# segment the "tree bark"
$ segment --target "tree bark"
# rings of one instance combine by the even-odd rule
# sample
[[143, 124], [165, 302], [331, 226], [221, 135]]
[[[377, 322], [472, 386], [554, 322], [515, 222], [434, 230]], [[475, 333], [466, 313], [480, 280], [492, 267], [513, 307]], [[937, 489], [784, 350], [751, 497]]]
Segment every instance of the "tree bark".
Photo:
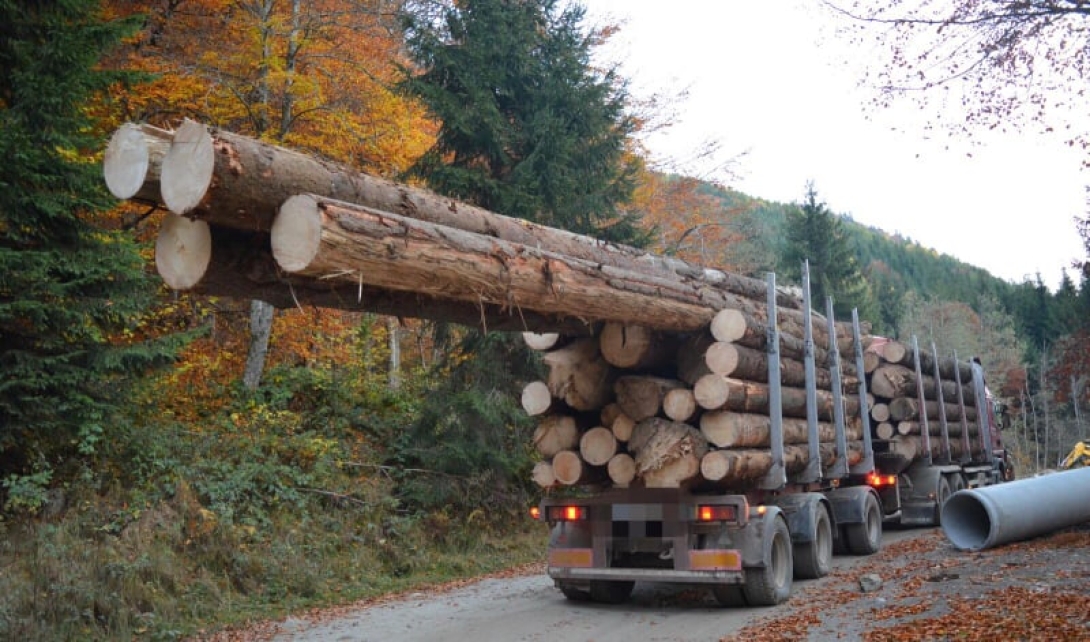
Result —
[[[771, 450], [738, 448], [730, 449], [712, 450], [705, 454], [701, 463], [701, 473], [704, 478], [718, 486], [726, 486], [754, 481], [765, 475], [772, 468]], [[793, 474], [802, 470], [809, 461], [809, 452], [806, 446], [790, 445], [784, 447], [784, 463], [787, 474]], [[823, 468], [832, 465], [836, 458], [835, 444], [827, 443], [820, 446]], [[850, 465], [860, 462], [862, 455], [862, 444], [858, 442], [848, 442], [847, 460]]]
[[[891, 420], [896, 421], [916, 420], [920, 417], [918, 400], [914, 398], [899, 397], [893, 399], [889, 402], [890, 416]], [[945, 403], [945, 410], [947, 421], [961, 421], [961, 411], [959, 406], [955, 404]], [[925, 405], [925, 412], [929, 420], [939, 420], [939, 405], [937, 401], [926, 400]], [[965, 418], [970, 421], [975, 421], [977, 417], [977, 412], [975, 408], [966, 405], [965, 410]]]
[[666, 394], [671, 390], [684, 387], [682, 383], [677, 381], [648, 375], [630, 375], [619, 377], [614, 384], [614, 389], [616, 396], [616, 401], [626, 416], [637, 422], [658, 415], [662, 410], [662, 405]]
[[[701, 416], [700, 429], [710, 444], [721, 448], [742, 447], [769, 447], [771, 442], [771, 419], [764, 415], [726, 411], [710, 411]], [[782, 425], [784, 444], [806, 444], [809, 440], [809, 431], [806, 419], [784, 417]], [[818, 422], [818, 442], [834, 442], [836, 434], [835, 425], [828, 422]], [[848, 440], [855, 441], [862, 438], [862, 428], [858, 420], [846, 422], [845, 431]]]
[[[917, 395], [917, 384], [915, 371], [905, 366], [894, 364], [884, 364], [874, 370], [871, 376], [869, 389], [877, 396], [889, 399], [897, 397], [905, 397]], [[924, 373], [922, 377], [924, 397], [928, 399], [937, 399], [937, 391], [935, 379]], [[940, 383], [944, 399], [949, 400], [957, 398], [957, 383], [945, 380]]]
[[575, 448], [579, 443], [580, 436], [578, 426], [575, 418], [565, 415], [547, 415], [539, 420], [532, 439], [533, 444], [538, 453], [547, 458], [555, 456], [558, 452]]
[[[732, 343], [759, 350], [767, 351], [767, 328], [765, 324], [754, 317], [738, 309], [727, 308], [719, 311], [710, 324], [711, 335], [718, 341]], [[781, 327], [779, 335], [781, 356], [802, 361], [805, 356], [805, 344], [802, 337], [787, 332]], [[829, 362], [828, 351], [815, 344], [814, 351], [816, 363], [825, 364]]]
[[259, 386], [265, 363], [268, 350], [268, 344], [274, 316], [274, 308], [265, 302], [255, 299], [251, 301], [250, 326], [251, 338], [243, 378], [244, 385], [247, 389], [254, 390]]
[[553, 397], [563, 400], [569, 407], [578, 410], [600, 410], [609, 400], [614, 374], [612, 370], [602, 357], [598, 349], [597, 341], [592, 338], [582, 338], [545, 355], [542, 360], [549, 368], [547, 385]]
[[632, 371], [644, 371], [659, 368], [673, 361], [677, 350], [677, 342], [673, 337], [652, 331], [644, 326], [617, 322], [606, 322], [599, 337], [600, 349], [607, 362], [614, 366]]
[[[642, 272], [665, 279], [698, 283], [739, 301], [765, 300], [763, 281], [650, 254], [644, 251], [501, 215], [424, 190], [389, 181], [289, 149], [187, 120], [175, 134], [174, 141], [184, 141], [185, 145], [172, 145], [164, 161], [163, 184], [174, 186], [168, 209], [219, 225], [248, 230], [270, 230], [278, 207], [293, 195], [307, 193], [431, 223], [451, 227], [619, 269]], [[796, 297], [780, 292], [777, 297], [778, 305], [797, 312], [802, 303]]]
[[[699, 405], [706, 410], [726, 409], [741, 412], [768, 414], [769, 409], [769, 389], [767, 384], [749, 381], [739, 380], [712, 374], [701, 378], [694, 388], [694, 394]], [[784, 416], [806, 418], [806, 391], [800, 388], [781, 387], [781, 405]], [[834, 396], [829, 391], [817, 390], [818, 418], [828, 421], [833, 419]], [[849, 417], [859, 416], [859, 400], [849, 395], [843, 396], [845, 413]]]

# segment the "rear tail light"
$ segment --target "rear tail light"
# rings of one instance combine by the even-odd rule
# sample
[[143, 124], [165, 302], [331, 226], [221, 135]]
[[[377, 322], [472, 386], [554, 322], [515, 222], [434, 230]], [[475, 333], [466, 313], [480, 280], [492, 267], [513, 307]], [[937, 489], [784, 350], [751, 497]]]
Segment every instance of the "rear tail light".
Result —
[[530, 508], [530, 516], [535, 520], [539, 520], [541, 517], [541, 512], [539, 507], [535, 506]]
[[585, 520], [587, 515], [587, 511], [586, 507], [580, 506], [551, 506], [547, 508], [547, 517], [549, 521], [578, 521]]
[[872, 473], [867, 476], [867, 484], [873, 487], [878, 488], [885, 486], [894, 486], [897, 482], [897, 475], [883, 475], [876, 473]]
[[702, 522], [733, 521], [737, 521], [737, 508], [732, 505], [698, 505], [697, 510], [697, 521]]

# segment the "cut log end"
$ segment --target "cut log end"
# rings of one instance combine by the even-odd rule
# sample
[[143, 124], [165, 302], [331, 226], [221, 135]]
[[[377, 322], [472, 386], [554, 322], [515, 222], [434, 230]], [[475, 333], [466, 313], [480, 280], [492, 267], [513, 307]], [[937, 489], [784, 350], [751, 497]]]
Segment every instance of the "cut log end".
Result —
[[742, 311], [730, 308], [721, 310], [714, 316], [710, 326], [710, 330], [715, 339], [719, 341], [729, 342], [736, 341], [743, 338], [746, 334], [747, 324], [746, 317]]
[[196, 221], [171, 214], [164, 218], [156, 243], [155, 256], [156, 267], [158, 272], [168, 286], [176, 290], [187, 290], [198, 284], [204, 276], [211, 260], [212, 248], [211, 230], [205, 221]]
[[629, 455], [625, 453], [618, 453], [611, 458], [607, 465], [607, 471], [610, 479], [616, 487], [628, 487], [634, 480], [636, 476], [636, 465], [634, 459]]
[[532, 471], [532, 479], [540, 488], [549, 488], [556, 485], [556, 478], [554, 473], [552, 463], [545, 461], [538, 461], [535, 465]]
[[215, 162], [215, 154], [212, 137], [206, 126], [198, 122], [187, 120], [175, 132], [173, 143], [163, 160], [161, 172], [161, 189], [163, 201], [169, 210], [177, 214], [186, 214], [198, 206], [203, 200], [211, 185]]
[[560, 333], [547, 333], [523, 332], [522, 334], [525, 344], [533, 350], [540, 351], [548, 350], [556, 347], [560, 339]]
[[523, 389], [521, 399], [521, 403], [523, 408], [529, 416], [537, 416], [545, 413], [553, 406], [553, 399], [547, 385], [544, 381], [534, 381], [527, 384]]
[[126, 123], [113, 134], [104, 153], [103, 172], [106, 185], [112, 195], [119, 199], [129, 199], [136, 195], [143, 185], [149, 168], [150, 158], [149, 147], [143, 133], [138, 125]]
[[306, 269], [314, 260], [320, 248], [322, 232], [322, 214], [314, 198], [308, 195], [297, 195], [290, 198], [282, 204], [272, 226], [270, 239], [273, 255], [278, 265], [287, 272], [292, 273]]

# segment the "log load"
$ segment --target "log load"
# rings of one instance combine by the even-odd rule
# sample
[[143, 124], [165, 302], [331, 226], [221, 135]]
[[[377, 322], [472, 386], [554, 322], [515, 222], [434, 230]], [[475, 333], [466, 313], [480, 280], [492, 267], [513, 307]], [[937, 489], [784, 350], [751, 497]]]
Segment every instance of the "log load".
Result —
[[[920, 419], [920, 404], [916, 398], [899, 397], [889, 401], [890, 417], [895, 422]], [[926, 400], [925, 405], [925, 413], [929, 420], [938, 421], [940, 417], [940, 404], [936, 401]], [[945, 415], [948, 421], [958, 421], [963, 417], [959, 405], [948, 403], [944, 404]], [[966, 420], [974, 422], [977, 418], [977, 412], [974, 407], [966, 406], [964, 415]]]
[[652, 417], [638, 423], [629, 442], [629, 450], [634, 453], [637, 474], [648, 488], [679, 488], [698, 479], [700, 472], [700, 461], [709, 448], [701, 433], [688, 424]]
[[614, 385], [616, 396], [616, 401], [625, 415], [636, 422], [658, 415], [662, 410], [664, 400], [669, 391], [685, 387], [680, 381], [645, 375], [627, 375], [619, 377]]
[[[772, 456], [769, 450], [757, 449], [733, 448], [712, 450], [706, 453], [701, 462], [701, 474], [704, 479], [717, 485], [739, 484], [759, 479], [772, 468]], [[796, 473], [804, 469], [809, 462], [809, 452], [807, 447], [796, 445], [790, 445], [784, 447], [784, 467], [788, 473]], [[829, 442], [820, 446], [821, 462], [823, 467], [831, 466], [835, 462], [836, 456], [835, 446]], [[849, 442], [847, 457], [849, 465], [857, 463], [862, 459], [862, 442]]]
[[[163, 202], [171, 211], [217, 225], [255, 231], [270, 231], [279, 206], [293, 196], [308, 193], [373, 209], [543, 249], [605, 265], [695, 282], [737, 295], [740, 301], [751, 299], [764, 300], [766, 289], [764, 281], [700, 266], [627, 247], [501, 215], [421, 189], [383, 179], [303, 153], [187, 120], [174, 132], [172, 145], [163, 162], [162, 181], [169, 186], [170, 199]], [[796, 310], [802, 306], [798, 298], [782, 292], [777, 295], [777, 305]]]
[[675, 337], [655, 332], [641, 325], [616, 322], [606, 322], [599, 336], [600, 350], [606, 361], [615, 367], [638, 371], [652, 370], [663, 367], [672, 362], [677, 351], [678, 342]]
[[610, 397], [611, 387], [615, 374], [599, 352], [597, 342], [591, 338], [582, 338], [545, 355], [542, 360], [549, 368], [547, 387], [554, 398], [562, 400], [571, 408], [584, 411], [599, 410], [607, 404]]
[[[767, 414], [769, 410], [769, 388], [767, 384], [743, 380], [712, 374], [701, 378], [694, 387], [694, 394], [699, 405], [706, 410], [727, 409], [742, 412]], [[784, 415], [805, 418], [807, 410], [806, 405], [806, 390], [801, 388], [781, 387], [781, 407]], [[834, 398], [831, 392], [818, 390], [816, 394], [819, 418], [828, 421], [834, 419]], [[846, 416], [859, 416], [859, 399], [847, 394], [843, 399]]]
[[[905, 366], [894, 364], [884, 364], [875, 368], [871, 375], [869, 390], [879, 397], [890, 398], [915, 396], [917, 392], [917, 383], [915, 371]], [[937, 386], [934, 378], [924, 373], [921, 379], [925, 398], [934, 400], [938, 398], [938, 390], [941, 389], [944, 400], [948, 401], [957, 399], [957, 385], [954, 381], [944, 380]], [[972, 399], [971, 386], [963, 386], [963, 398], [968, 401]]]
[[[706, 412], [700, 419], [700, 430], [710, 444], [721, 448], [740, 447], [769, 447], [771, 440], [771, 419], [765, 415], [727, 411]], [[785, 417], [782, 422], [783, 438], [785, 444], [804, 444], [808, 442], [808, 425], [805, 419]], [[820, 442], [831, 442], [835, 440], [835, 425], [827, 422], [818, 422], [818, 436]], [[854, 441], [862, 439], [862, 429], [861, 424], [857, 419], [844, 426], [847, 438]]]

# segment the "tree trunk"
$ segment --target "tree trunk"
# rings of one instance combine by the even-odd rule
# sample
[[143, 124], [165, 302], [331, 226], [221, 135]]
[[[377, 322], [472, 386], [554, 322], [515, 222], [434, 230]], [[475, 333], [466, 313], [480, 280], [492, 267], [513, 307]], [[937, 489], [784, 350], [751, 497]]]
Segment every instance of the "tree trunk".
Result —
[[664, 397], [663, 402], [663, 412], [669, 419], [680, 422], [687, 422], [694, 417], [698, 408], [693, 391], [688, 388], [677, 388], [668, 391]]
[[583, 434], [580, 440], [580, 454], [583, 460], [592, 465], [598, 466], [607, 464], [617, 452], [618, 443], [610, 430], [601, 426], [592, 428]]
[[539, 420], [532, 439], [534, 447], [542, 456], [547, 458], [555, 456], [558, 452], [575, 448], [579, 443], [580, 436], [578, 426], [575, 418], [565, 415], [547, 415]]
[[875, 403], [870, 409], [870, 415], [873, 420], [877, 422], [887, 422], [890, 418], [890, 412], [888, 404], [884, 403]]
[[[902, 365], [911, 368], [915, 367], [915, 353], [902, 343], [891, 340], [881, 346], [880, 351], [883, 358], [890, 363]], [[960, 376], [960, 381], [964, 384], [972, 380], [972, 373], [970, 363], [962, 361], [955, 362], [953, 358], [939, 358], [939, 371], [942, 378], [952, 381], [957, 381], [956, 370]], [[920, 364], [922, 373], [933, 373], [936, 356], [924, 349], [920, 349]]]
[[388, 371], [388, 389], [395, 392], [401, 388], [401, 360], [400, 337], [400, 324], [396, 317], [387, 317], [388, 344], [389, 348]]
[[626, 416], [637, 422], [658, 415], [662, 409], [663, 401], [667, 393], [671, 390], [685, 387], [682, 383], [677, 381], [648, 375], [631, 375], [619, 377], [613, 387], [616, 395], [616, 401]]
[[636, 423], [633, 419], [626, 414], [621, 412], [610, 425], [611, 431], [615, 438], [620, 442], [627, 442], [631, 437], [635, 427]]
[[114, 133], [104, 153], [103, 162], [103, 173], [106, 184], [112, 195], [121, 200], [130, 199], [157, 204], [161, 202], [160, 177], [162, 162], [170, 147], [173, 136], [172, 132], [144, 124], [125, 123]]
[[521, 396], [521, 404], [526, 413], [530, 416], [534, 416], [543, 415], [553, 408], [554, 400], [547, 384], [542, 381], [533, 381], [524, 386]]
[[545, 461], [538, 461], [535, 465], [532, 471], [531, 476], [532, 480], [541, 488], [550, 488], [556, 485], [557, 481], [554, 473], [552, 463]]
[[[725, 486], [756, 480], [763, 476], [772, 468], [771, 450], [745, 449], [732, 449], [710, 450], [701, 461], [701, 474], [707, 480], [721, 486]], [[790, 445], [784, 447], [784, 463], [787, 474], [800, 472], [809, 463], [809, 453], [807, 447], [798, 445]], [[833, 464], [836, 457], [835, 445], [830, 443], [821, 444], [820, 451], [823, 468]], [[850, 466], [859, 462], [862, 457], [862, 444], [858, 442], [848, 442], [847, 460]]]
[[255, 299], [251, 301], [250, 325], [251, 337], [244, 373], [243, 382], [246, 388], [252, 390], [256, 389], [260, 382], [263, 371], [268, 350], [268, 344], [274, 316], [274, 307], [262, 301]]
[[[742, 447], [769, 447], [771, 442], [771, 419], [764, 415], [726, 411], [710, 411], [701, 416], [700, 429], [710, 444], [721, 448]], [[784, 444], [806, 444], [809, 440], [808, 424], [806, 419], [784, 417], [782, 425]], [[834, 442], [836, 433], [835, 424], [826, 422], [818, 422], [818, 442]], [[849, 421], [845, 428], [847, 439], [854, 441], [862, 438], [862, 430], [859, 421]]]
[[[918, 400], [914, 398], [899, 397], [893, 399], [889, 402], [890, 416], [891, 420], [896, 421], [916, 420], [920, 417]], [[961, 411], [959, 406], [955, 404], [945, 403], [945, 410], [947, 421], [961, 421]], [[940, 415], [939, 405], [937, 401], [926, 400], [925, 405], [926, 414], [929, 420], [938, 420]], [[977, 410], [969, 405], [965, 407], [965, 418], [971, 422], [977, 419]]]
[[[640, 272], [670, 280], [698, 283], [740, 303], [744, 310], [751, 300], [765, 301], [763, 281], [650, 254], [643, 251], [501, 215], [420, 189], [382, 179], [292, 150], [187, 120], [180, 126], [173, 139], [185, 145], [172, 145], [163, 163], [162, 182], [171, 187], [172, 197], [166, 204], [171, 211], [225, 226], [248, 230], [270, 230], [278, 207], [292, 196], [305, 193], [470, 232], [584, 260], [607, 267]], [[795, 296], [779, 293], [777, 303], [797, 315], [802, 303]]]
[[702, 377], [712, 372], [706, 363], [705, 358], [708, 348], [715, 343], [715, 339], [706, 332], [693, 332], [685, 339], [678, 348], [676, 362], [678, 379], [690, 385], [694, 385]]
[[[915, 371], [905, 366], [894, 364], [886, 364], [880, 366], [871, 373], [870, 389], [876, 396], [891, 399], [897, 397], [909, 397], [917, 394], [917, 384]], [[928, 399], [937, 399], [936, 383], [933, 377], [923, 374], [922, 379], [924, 396]], [[944, 399], [949, 400], [957, 398], [957, 384], [952, 381], [941, 381], [941, 387]], [[967, 397], [972, 398], [967, 394], [968, 386], [965, 391]]]
[[560, 333], [550, 332], [541, 333], [531, 332], [522, 333], [524, 341], [529, 348], [536, 351], [545, 351], [559, 347], [561, 337]]
[[577, 410], [599, 410], [608, 403], [614, 374], [612, 370], [602, 357], [598, 349], [597, 341], [591, 338], [581, 338], [559, 349], [547, 353], [542, 359], [549, 368], [548, 387], [553, 397], [563, 400], [570, 407]]
[[214, 254], [212, 236], [209, 225], [202, 221], [195, 221], [168, 213], [163, 219], [156, 242], [155, 253], [156, 269], [167, 285], [175, 290], [187, 290], [192, 288], [204, 279]]
[[638, 423], [629, 442], [629, 449], [634, 455], [637, 473], [648, 487], [677, 488], [698, 477], [700, 460], [708, 449], [707, 441], [696, 429], [686, 424], [668, 421], [655, 416]]
[[874, 430], [874, 434], [877, 439], [884, 440], [892, 439], [896, 434], [896, 429], [894, 425], [886, 420], [875, 425]]
[[611, 365], [633, 371], [653, 370], [673, 361], [677, 350], [677, 341], [672, 337], [654, 332], [644, 326], [615, 322], [606, 322], [599, 337], [600, 348], [603, 356]]
[[[926, 456], [923, 439], [919, 436], [913, 435], [909, 436], [896, 436], [887, 443], [888, 452], [895, 454], [907, 460], [914, 460]], [[964, 452], [961, 442], [956, 440], [949, 440], [950, 456], [955, 459], [962, 456]], [[931, 456], [936, 458], [942, 456], [942, 444], [940, 439], [931, 438], [930, 443]], [[975, 454], [978, 448], [971, 448]]]
[[553, 471], [557, 482], [567, 486], [598, 483], [608, 478], [605, 470], [600, 467], [596, 468], [581, 459], [578, 453], [567, 449], [556, 454], [552, 461]]
[[[704, 361], [712, 373], [730, 376], [734, 378], [760, 382], [768, 382], [768, 353], [763, 351], [732, 343], [716, 342], [708, 346]], [[805, 365], [803, 361], [780, 356], [781, 383], [788, 386], [805, 387], [806, 383]], [[815, 387], [828, 391], [832, 389], [832, 379], [830, 369], [815, 366]], [[858, 391], [858, 379], [844, 373], [840, 380], [845, 391]], [[842, 364], [842, 372], [854, 372], [854, 368], [848, 364]]]
[[618, 453], [611, 458], [607, 465], [607, 472], [611, 481], [615, 487], [626, 488], [630, 486], [635, 479], [636, 475], [636, 467], [635, 462], [629, 454], [625, 453]]
[[[701, 378], [693, 389], [698, 405], [707, 410], [727, 409], [742, 412], [767, 414], [769, 410], [769, 389], [767, 384], [749, 381], [739, 380], [713, 374]], [[800, 388], [788, 387], [781, 387], [781, 405], [784, 416], [806, 418], [806, 391]], [[818, 390], [816, 394], [819, 418], [828, 421], [833, 419], [834, 396], [829, 391]], [[845, 413], [849, 417], [859, 416], [859, 400], [849, 395], [843, 396]]]
[[[896, 433], [900, 435], [922, 435], [922, 425], [915, 421], [902, 421], [897, 423], [896, 428]], [[962, 434], [962, 426], [960, 420], [948, 421], [947, 428], [947, 432], [950, 437], [956, 437], [960, 438]], [[929, 422], [929, 434], [936, 436], [941, 435], [941, 424], [937, 421]], [[975, 438], [979, 436], [978, 427], [976, 423], [967, 423], [968, 432], [971, 438]]]

